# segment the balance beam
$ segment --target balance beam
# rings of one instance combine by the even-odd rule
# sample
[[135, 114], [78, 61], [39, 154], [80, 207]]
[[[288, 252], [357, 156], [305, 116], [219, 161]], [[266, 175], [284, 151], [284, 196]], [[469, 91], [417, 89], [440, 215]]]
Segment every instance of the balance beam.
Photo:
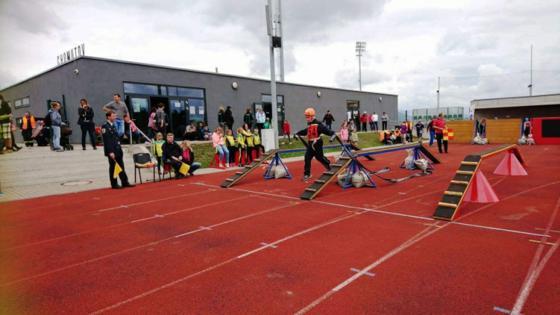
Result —
[[518, 149], [517, 145], [513, 144], [514, 145], [504, 145], [491, 149], [480, 152], [476, 154], [468, 155], [464, 158], [449, 185], [445, 191], [433, 215], [434, 220], [435, 219], [450, 221], [454, 220], [463, 201], [464, 196], [471, 184], [475, 174], [478, 170], [483, 160], [503, 152], [508, 151], [513, 152], [521, 163], [525, 166], [525, 163]]

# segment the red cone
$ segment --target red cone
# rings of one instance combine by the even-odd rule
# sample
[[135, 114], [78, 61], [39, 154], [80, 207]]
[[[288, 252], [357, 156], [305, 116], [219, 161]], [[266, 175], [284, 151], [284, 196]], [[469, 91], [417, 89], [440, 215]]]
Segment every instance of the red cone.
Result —
[[487, 203], [491, 203], [498, 202], [499, 200], [493, 189], [482, 172], [480, 170], [475, 173], [470, 185], [468, 189], [465, 194], [463, 201], [468, 202]]
[[517, 158], [514, 153], [510, 151], [504, 157], [500, 163], [495, 170], [494, 174], [498, 175], [517, 176], [526, 176], [528, 175], [526, 171]]

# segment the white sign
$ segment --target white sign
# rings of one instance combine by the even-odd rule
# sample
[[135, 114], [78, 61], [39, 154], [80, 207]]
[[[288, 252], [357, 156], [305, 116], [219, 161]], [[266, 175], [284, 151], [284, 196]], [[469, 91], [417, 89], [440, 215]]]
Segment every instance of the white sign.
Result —
[[68, 62], [78, 58], [85, 55], [85, 46], [86, 45], [82, 44], [80, 45], [75, 47], [57, 56], [57, 65], [60, 65]]

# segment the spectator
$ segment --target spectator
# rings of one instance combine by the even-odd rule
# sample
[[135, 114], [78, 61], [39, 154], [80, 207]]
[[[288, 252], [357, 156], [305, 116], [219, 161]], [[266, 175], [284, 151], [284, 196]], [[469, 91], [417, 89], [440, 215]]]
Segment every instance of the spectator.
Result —
[[226, 145], [225, 144], [224, 133], [222, 128], [221, 127], [217, 127], [212, 135], [212, 140], [213, 146], [218, 154], [219, 154], [219, 167], [224, 167], [223, 162], [224, 161], [226, 161], [225, 167], [229, 167], [229, 150], [228, 150]]
[[348, 123], [349, 137], [352, 133], [356, 132], [356, 128], [355, 123], [353, 119], [351, 119]]
[[59, 111], [61, 107], [60, 103], [56, 101], [51, 103], [51, 108], [48, 113], [50, 117], [50, 125], [52, 133], [52, 147], [56, 152], [60, 152], [64, 151], [60, 144], [61, 133], [62, 119]]
[[125, 103], [121, 101], [121, 95], [116, 93], [113, 96], [113, 101], [108, 103], [102, 108], [106, 112], [113, 111], [116, 115], [115, 126], [117, 130], [118, 136], [121, 137], [124, 135], [124, 115], [129, 113], [128, 109]]
[[[446, 123], [443, 117], [443, 113], [440, 113], [437, 118], [433, 120], [432, 127], [435, 131], [435, 134], [439, 153], [443, 153], [442, 149], [443, 141], [444, 130], [446, 127]], [[447, 143], [445, 143], [445, 153], [447, 153]]]
[[89, 105], [88, 101], [85, 99], [80, 99], [80, 106], [78, 109], [78, 116], [79, 114], [78, 124], [81, 128], [81, 141], [83, 150], [86, 150], [86, 134], [90, 133], [89, 134], [90, 142], [94, 150], [98, 149], [96, 148], [95, 134], [95, 124], [93, 120], [94, 116], [93, 109]]
[[246, 124], [251, 128], [253, 128], [254, 123], [254, 119], [250, 108], [247, 108], [245, 113], [243, 119], [244, 124]]
[[366, 111], [364, 111], [360, 117], [361, 127], [361, 131], [367, 131], [368, 115]]
[[253, 135], [251, 131], [251, 130], [247, 124], [244, 124], [244, 125], [241, 131], [244, 137], [245, 145], [246, 145], [247, 161], [249, 164], [253, 159], [253, 154], [254, 146]]
[[10, 122], [10, 134], [12, 141], [12, 146], [14, 151], [18, 151], [22, 149], [23, 148], [18, 146], [16, 141], [15, 140], [15, 131], [17, 131], [17, 127], [13, 119]]
[[253, 141], [255, 154], [255, 158], [259, 158], [262, 150], [263, 154], [265, 150], [263, 144], [262, 146], [260, 135], [259, 137], [258, 131], [259, 130], [255, 129], [253, 135]]
[[34, 116], [28, 111], [27, 111], [22, 118], [21, 128], [22, 132], [22, 136], [24, 140], [27, 147], [33, 147], [33, 140], [32, 135], [33, 129], [37, 128], [36, 127], [36, 120]]
[[415, 126], [417, 134], [417, 136], [421, 141], [423, 132], [424, 126], [424, 125], [422, 121], [418, 121]]
[[231, 108], [231, 106], [227, 106], [226, 110], [224, 114], [224, 118], [227, 128], [231, 130], [233, 128], [234, 120], [233, 114]]
[[339, 133], [340, 134], [340, 138], [343, 143], [348, 143], [349, 141], [349, 128], [348, 123], [345, 119], [341, 125]]
[[287, 135], [287, 137], [290, 145], [292, 143], [291, 138], [291, 126], [288, 120], [284, 120], [283, 125], [283, 135], [284, 139], [285, 139]]
[[223, 128], [225, 128], [225, 110], [223, 106], [220, 106], [218, 110], [218, 125]]
[[373, 131], [374, 129], [372, 115], [369, 115], [368, 113], [367, 117], [367, 121], [369, 125], [370, 129], [370, 131]]
[[148, 137], [151, 139], [155, 138], [155, 135], [158, 133], [155, 121], [156, 119], [156, 107], [152, 107], [148, 118]]
[[379, 115], [374, 112], [373, 113], [371, 116], [372, 121], [373, 125], [372, 131], [373, 130], [378, 131], [379, 129], [378, 123], [379, 117]]
[[433, 120], [430, 120], [428, 123], [426, 128], [428, 133], [429, 133], [429, 145], [432, 146], [435, 138], [435, 131], [433, 127]]
[[232, 165], [236, 164], [235, 163], [235, 153], [237, 150], [237, 144], [235, 138], [231, 129], [227, 129], [225, 139], [226, 146], [230, 154], [229, 155], [229, 163]]
[[270, 119], [267, 117], [263, 127], [265, 129], [270, 129], [271, 127]]
[[394, 137], [391, 137], [392, 142], [395, 143], [403, 143], [402, 135], [401, 131], [401, 127], [399, 126], [395, 126], [395, 128], [393, 132]]
[[356, 113], [354, 117], [353, 117], [355, 128], [357, 132], [361, 131], [361, 115], [359, 111], [356, 111]]
[[10, 122], [12, 118], [12, 112], [8, 102], [4, 100], [4, 98], [0, 93], [0, 139], [3, 143], [0, 143], [0, 153], [2, 155], [4, 146], [9, 153], [12, 149], [12, 142], [10, 126]]
[[199, 130], [200, 130], [200, 134], [201, 140], [210, 140], [210, 132], [209, 128], [207, 124], [203, 122], [200, 122], [200, 126], [201, 126]]
[[329, 130], [332, 130], [332, 124], [335, 120], [334, 117], [330, 111], [331, 110], [327, 110], [327, 111], [323, 118], [322, 122], [325, 123], [325, 124]]
[[132, 119], [130, 119], [129, 115], [125, 115], [124, 118], [125, 125], [129, 126], [128, 127], [128, 133], [125, 133], [124, 137], [127, 138], [130, 136], [132, 137], [130, 140], [138, 144], [141, 136], [141, 134], [135, 123]]
[[482, 118], [478, 126], [478, 132], [480, 137], [482, 138], [486, 138], [486, 118]]
[[408, 141], [408, 125], [406, 121], [404, 121], [401, 123], [400, 130], [400, 134], [402, 135], [403, 139], [402, 143], [407, 143]]
[[258, 108], [256, 114], [256, 125], [260, 135], [261, 133], [261, 129], [263, 129], [266, 121], [266, 115], [262, 109], [263, 108]]
[[382, 130], [387, 130], [388, 128], [388, 124], [389, 116], [385, 113], [387, 112], [383, 112], [381, 119], [382, 123]]
[[182, 152], [182, 161], [190, 166], [189, 170], [188, 172], [190, 176], [193, 176], [195, 171], [201, 167], [201, 163], [193, 161], [195, 160], [194, 152], [191, 146], [190, 142], [185, 140], [184, 142], [183, 140], [180, 146], [183, 151]]
[[155, 124], [157, 131], [163, 134], [165, 134], [167, 130], [167, 126], [168, 124], [167, 119], [167, 115], [165, 111], [165, 105], [162, 103], [158, 103], [155, 118]]
[[179, 170], [183, 162], [182, 159], [183, 151], [179, 145], [174, 141], [174, 137], [173, 133], [168, 133], [166, 137], [166, 142], [162, 146], [162, 159], [164, 163], [169, 165], [174, 169], [176, 180], [185, 176], [179, 172]]
[[196, 126], [194, 122], [191, 122], [190, 124], [186, 126], [185, 131], [184, 137], [186, 140], [193, 141], [198, 139], [199, 138], [199, 134], [197, 130]]
[[163, 139], [163, 134], [158, 132], [155, 136], [155, 140], [152, 145], [152, 150], [155, 157], [158, 163], [158, 174], [162, 174], [161, 171], [161, 167], [163, 162], [162, 158], [163, 156], [163, 152], [162, 147], [165, 142]]
[[243, 158], [242, 160], [243, 155], [244, 153], [246, 157], [245, 161], [248, 165], [249, 158], [249, 154], [247, 150], [247, 147], [243, 130], [242, 126], [237, 129], [237, 146], [239, 158], [238, 159], [238, 166], [243, 166], [242, 164]]
[[407, 130], [407, 137], [408, 141], [412, 142], [413, 140], [413, 127], [412, 122], [407, 120], [406, 122]]

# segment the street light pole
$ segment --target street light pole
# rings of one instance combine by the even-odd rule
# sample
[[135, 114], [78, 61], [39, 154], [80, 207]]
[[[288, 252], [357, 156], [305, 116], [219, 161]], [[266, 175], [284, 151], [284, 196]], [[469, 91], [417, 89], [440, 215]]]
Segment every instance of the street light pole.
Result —
[[438, 77], [438, 81], [437, 94], [437, 111], [439, 115], [440, 101], [440, 77]]
[[274, 135], [274, 141], [275, 149], [279, 148], [278, 131], [278, 122], [277, 99], [275, 67], [275, 56], [274, 51], [275, 29], [274, 25], [272, 1], [268, 0], [265, 9], [266, 13], [267, 29], [267, 33], [269, 37], [270, 68], [271, 80], [271, 95], [272, 127]]
[[361, 41], [357, 41], [355, 51], [356, 49], [356, 56], [358, 57], [359, 65], [359, 90], [362, 91], [362, 84], [361, 65], [361, 58], [364, 51], [365, 53], [366, 43], [367, 42]]

